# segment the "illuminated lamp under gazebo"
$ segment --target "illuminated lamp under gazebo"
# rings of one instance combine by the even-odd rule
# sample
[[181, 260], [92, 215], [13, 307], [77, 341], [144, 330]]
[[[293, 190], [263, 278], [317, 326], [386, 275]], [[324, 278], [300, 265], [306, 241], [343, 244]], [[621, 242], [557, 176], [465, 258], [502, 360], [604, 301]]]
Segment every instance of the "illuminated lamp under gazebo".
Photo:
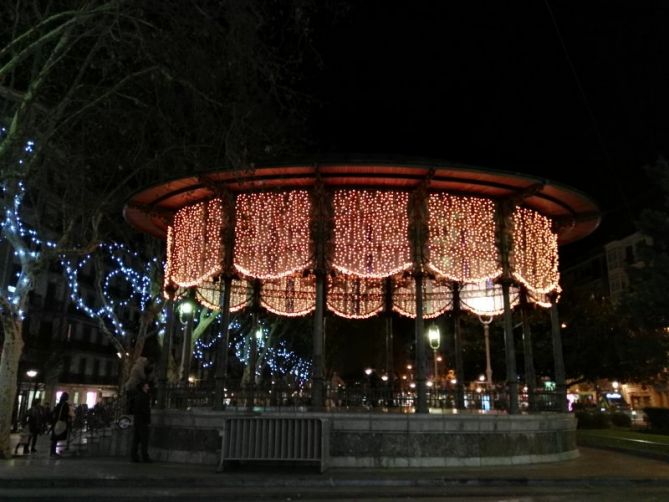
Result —
[[[477, 316], [484, 328], [484, 340], [486, 363], [486, 368], [485, 372], [488, 388], [492, 389], [492, 372], [489, 335], [489, 326], [493, 319], [493, 317], [504, 313], [504, 296], [501, 286], [493, 284], [492, 280], [487, 280], [480, 283], [471, 283], [463, 285], [461, 292], [461, 307], [466, 310]], [[519, 289], [512, 286], [509, 291], [511, 307], [515, 307], [519, 302]]]
[[[322, 336], [324, 309], [342, 317], [364, 319], [389, 310], [415, 319], [417, 403], [416, 412], [426, 413], [426, 339], [422, 320], [439, 316], [447, 311], [475, 310], [468, 295], [469, 284], [492, 283], [498, 288], [504, 322], [509, 413], [519, 412], [511, 311], [518, 299], [551, 309], [556, 381], [564, 390], [564, 373], [556, 305], [559, 292], [558, 246], [582, 238], [597, 228], [600, 216], [596, 204], [574, 189], [532, 176], [436, 163], [356, 163], [352, 162], [258, 167], [247, 171], [210, 172], [167, 182], [134, 195], [123, 211], [130, 225], [168, 241], [164, 292], [170, 302], [192, 288], [198, 302], [223, 312], [223, 326], [228, 326], [230, 311], [261, 307], [280, 316], [314, 315], [313, 347], [312, 402], [314, 409], [322, 408], [324, 383]], [[226, 371], [227, 333], [216, 357], [217, 403], [222, 403]], [[456, 323], [456, 366], [459, 331]]]

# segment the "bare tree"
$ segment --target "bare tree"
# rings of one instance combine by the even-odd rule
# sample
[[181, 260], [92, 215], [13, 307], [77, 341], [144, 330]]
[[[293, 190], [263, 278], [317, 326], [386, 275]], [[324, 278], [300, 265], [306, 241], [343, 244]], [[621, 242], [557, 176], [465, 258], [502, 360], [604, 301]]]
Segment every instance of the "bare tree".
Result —
[[1, 5], [0, 17], [6, 29], [0, 31], [0, 120], [4, 126], [0, 140], [0, 204], [5, 216], [1, 229], [2, 237], [13, 247], [20, 265], [20, 275], [14, 290], [0, 290], [0, 320], [4, 332], [0, 364], [0, 456], [9, 457], [10, 420], [16, 392], [17, 370], [24, 344], [22, 322], [29, 294], [37, 277], [50, 262], [62, 256], [80, 256], [92, 252], [102, 240], [122, 230], [119, 210], [130, 193], [145, 185], [175, 176], [215, 168], [250, 168], [253, 162], [292, 146], [282, 139], [298, 130], [301, 97], [292, 90], [304, 42], [308, 37], [308, 11], [297, 0], [273, 9], [261, 1], [166, 0], [159, 2], [73, 0], [69, 2], [16, 2]]

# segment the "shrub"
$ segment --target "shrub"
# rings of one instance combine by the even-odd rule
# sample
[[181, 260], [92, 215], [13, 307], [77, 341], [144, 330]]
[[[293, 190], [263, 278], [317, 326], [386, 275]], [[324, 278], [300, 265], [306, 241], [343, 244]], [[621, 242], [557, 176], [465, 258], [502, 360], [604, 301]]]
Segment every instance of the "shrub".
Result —
[[609, 414], [604, 413], [597, 411], [579, 411], [575, 414], [578, 421], [578, 429], [602, 429], [609, 428], [611, 424], [611, 418]]
[[647, 420], [650, 425], [651, 430], [664, 431], [669, 431], [669, 408], [649, 407], [645, 407], [644, 411], [647, 417]]

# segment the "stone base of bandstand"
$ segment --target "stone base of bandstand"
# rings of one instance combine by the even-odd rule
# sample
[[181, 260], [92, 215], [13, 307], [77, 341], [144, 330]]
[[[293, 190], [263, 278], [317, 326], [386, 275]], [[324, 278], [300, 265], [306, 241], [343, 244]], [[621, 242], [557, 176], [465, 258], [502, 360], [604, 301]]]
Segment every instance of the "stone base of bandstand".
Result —
[[[568, 460], [579, 456], [576, 444], [576, 419], [571, 415], [563, 413], [545, 413], [521, 415], [452, 413], [437, 413], [424, 415], [393, 413], [349, 413], [273, 412], [251, 413], [240, 411], [214, 411], [205, 409], [153, 411], [150, 451], [155, 460], [216, 466], [221, 458], [221, 431], [225, 418], [246, 417], [316, 418], [323, 421], [325, 468], [434, 468], [464, 466], [472, 467], [527, 464]], [[128, 442], [127, 431], [120, 440]], [[126, 448], [118, 448], [116, 454]]]

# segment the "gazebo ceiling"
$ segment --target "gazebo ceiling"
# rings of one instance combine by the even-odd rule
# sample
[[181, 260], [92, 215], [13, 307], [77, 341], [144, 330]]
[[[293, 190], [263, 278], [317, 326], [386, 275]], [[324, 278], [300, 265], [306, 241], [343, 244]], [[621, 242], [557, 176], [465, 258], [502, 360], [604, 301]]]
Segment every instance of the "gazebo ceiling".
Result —
[[521, 205], [533, 209], [559, 223], [558, 234], [559, 244], [565, 244], [585, 237], [596, 229], [601, 219], [599, 209], [595, 202], [578, 190], [541, 178], [523, 174], [461, 166], [420, 163], [323, 163], [259, 167], [246, 171], [225, 171], [209, 172], [174, 180], [148, 188], [134, 195], [124, 208], [124, 217], [134, 228], [165, 239], [170, 217], [182, 207], [214, 197], [217, 191], [223, 189], [235, 192], [294, 189], [312, 187], [318, 177], [327, 188], [366, 188], [410, 190], [427, 181], [430, 190], [462, 195], [475, 195], [497, 200], [513, 198]]

